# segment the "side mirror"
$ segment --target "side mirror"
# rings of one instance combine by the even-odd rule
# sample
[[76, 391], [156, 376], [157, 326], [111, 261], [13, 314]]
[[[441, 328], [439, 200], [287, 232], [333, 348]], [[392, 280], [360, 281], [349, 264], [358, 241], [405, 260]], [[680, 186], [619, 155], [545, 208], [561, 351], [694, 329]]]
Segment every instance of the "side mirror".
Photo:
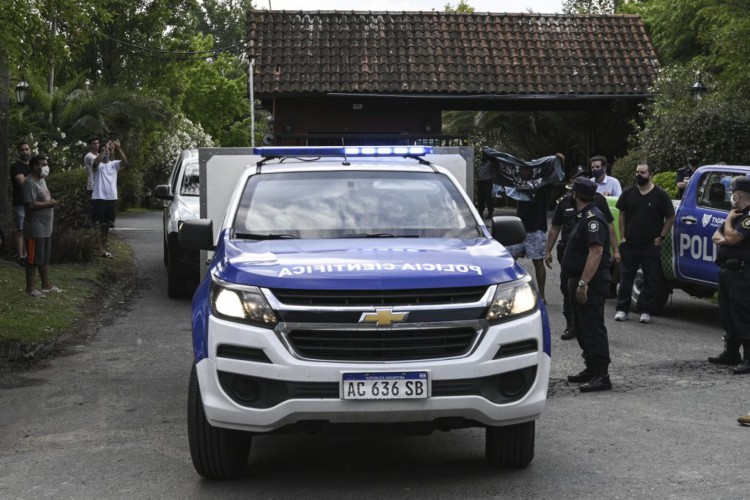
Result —
[[524, 242], [526, 234], [523, 224], [519, 218], [514, 216], [497, 216], [492, 218], [491, 234], [493, 238], [505, 246], [519, 244]]
[[174, 199], [173, 195], [170, 192], [170, 185], [157, 185], [153, 193], [155, 197], [164, 200], [170, 201]]
[[210, 250], [215, 250], [213, 239], [213, 224], [211, 219], [190, 219], [180, 223], [178, 230], [178, 239], [181, 246], [187, 249]]

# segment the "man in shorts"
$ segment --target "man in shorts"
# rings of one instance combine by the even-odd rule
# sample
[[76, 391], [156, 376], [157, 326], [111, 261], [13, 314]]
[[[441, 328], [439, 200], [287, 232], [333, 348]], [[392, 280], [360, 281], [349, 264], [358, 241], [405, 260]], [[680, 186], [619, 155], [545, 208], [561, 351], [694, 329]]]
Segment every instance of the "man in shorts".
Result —
[[[516, 214], [521, 220], [526, 231], [526, 239], [522, 244], [508, 246], [509, 250], [514, 259], [525, 257], [532, 260], [535, 271], [537, 285], [541, 299], [545, 300], [546, 271], [544, 265], [544, 259], [546, 246], [548, 225], [547, 220], [547, 208], [549, 204], [552, 186], [548, 184], [537, 189], [530, 194], [531, 201], [518, 201]], [[532, 173], [531, 168], [521, 168], [519, 172], [522, 179], [531, 177]]]
[[24, 244], [24, 233], [23, 233], [25, 213], [25, 207], [23, 193], [23, 186], [25, 179], [30, 175], [30, 169], [29, 160], [31, 156], [31, 149], [29, 143], [22, 142], [17, 145], [18, 156], [18, 160], [10, 166], [10, 178], [12, 189], [12, 200], [15, 229], [15, 241], [19, 267], [25, 267], [25, 262], [26, 252]]
[[[127, 161], [125, 154], [120, 145], [120, 141], [109, 141], [99, 147], [99, 154], [93, 161], [92, 168], [94, 175], [94, 183], [92, 197], [92, 206], [97, 239], [96, 244], [99, 255], [106, 258], [113, 258], [108, 248], [108, 229], [115, 226], [115, 208], [118, 197], [117, 190], [117, 178], [119, 170], [126, 167]], [[117, 153], [119, 160], [113, 160], [115, 153]]]
[[[25, 209], [24, 232], [26, 246], [28, 254], [26, 264], [26, 293], [35, 298], [44, 298], [46, 293], [58, 293], [63, 291], [49, 282], [48, 266], [50, 258], [54, 215], [54, 207], [58, 202], [51, 197], [45, 179], [49, 173], [49, 166], [45, 156], [33, 156], [30, 161], [31, 173], [25, 180], [23, 186]], [[42, 283], [42, 289], [36, 289], [34, 282], [34, 276], [37, 269]]]

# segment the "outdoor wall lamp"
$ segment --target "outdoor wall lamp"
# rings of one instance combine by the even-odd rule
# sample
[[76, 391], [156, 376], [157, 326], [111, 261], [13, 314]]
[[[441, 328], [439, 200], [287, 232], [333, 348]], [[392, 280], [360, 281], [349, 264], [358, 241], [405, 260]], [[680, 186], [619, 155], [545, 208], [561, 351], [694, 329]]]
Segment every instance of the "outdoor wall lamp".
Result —
[[696, 82], [692, 85], [691, 90], [691, 95], [695, 101], [699, 101], [703, 99], [707, 92], [707, 89], [701, 80], [701, 75], [698, 71]]
[[15, 88], [17, 104], [21, 105], [24, 104], [26, 98], [30, 92], [30, 86], [28, 82], [22, 77], [21, 81], [17, 84]]

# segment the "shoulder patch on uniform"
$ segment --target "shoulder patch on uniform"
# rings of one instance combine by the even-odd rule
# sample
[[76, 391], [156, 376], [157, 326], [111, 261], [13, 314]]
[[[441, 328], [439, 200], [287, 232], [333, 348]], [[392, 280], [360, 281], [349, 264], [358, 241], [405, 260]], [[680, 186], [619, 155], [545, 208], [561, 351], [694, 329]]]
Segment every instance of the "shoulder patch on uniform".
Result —
[[742, 222], [741, 225], [744, 229], [750, 229], [750, 217], [746, 217]]
[[599, 222], [596, 220], [588, 222], [588, 230], [591, 232], [598, 232], [599, 228]]

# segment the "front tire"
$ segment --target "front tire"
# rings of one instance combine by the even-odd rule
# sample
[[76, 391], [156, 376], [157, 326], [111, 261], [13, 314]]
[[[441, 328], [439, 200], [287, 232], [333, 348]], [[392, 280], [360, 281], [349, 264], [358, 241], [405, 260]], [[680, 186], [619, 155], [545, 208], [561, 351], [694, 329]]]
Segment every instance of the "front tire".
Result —
[[[658, 314], [668, 302], [671, 291], [668, 283], [664, 276], [661, 275], [657, 277], [655, 289], [652, 297], [651, 314]], [[634, 281], [631, 296], [631, 308], [637, 311], [638, 299], [642, 290], [644, 280], [643, 271], [639, 267]]]
[[169, 298], [183, 298], [189, 295], [188, 285], [179, 268], [180, 264], [179, 255], [179, 243], [176, 235], [170, 238], [167, 247], [167, 292]]
[[195, 470], [203, 477], [207, 479], [231, 479], [239, 477], [246, 468], [251, 446], [252, 439], [250, 433], [214, 427], [207, 421], [204, 411], [195, 366], [193, 366], [190, 377], [188, 400], [188, 433], [191, 457]]
[[514, 425], [494, 427], [489, 425], [486, 429], [486, 435], [485, 452], [488, 463], [495, 468], [513, 468], [517, 469], [526, 468], [534, 458], [535, 422], [532, 421]]

